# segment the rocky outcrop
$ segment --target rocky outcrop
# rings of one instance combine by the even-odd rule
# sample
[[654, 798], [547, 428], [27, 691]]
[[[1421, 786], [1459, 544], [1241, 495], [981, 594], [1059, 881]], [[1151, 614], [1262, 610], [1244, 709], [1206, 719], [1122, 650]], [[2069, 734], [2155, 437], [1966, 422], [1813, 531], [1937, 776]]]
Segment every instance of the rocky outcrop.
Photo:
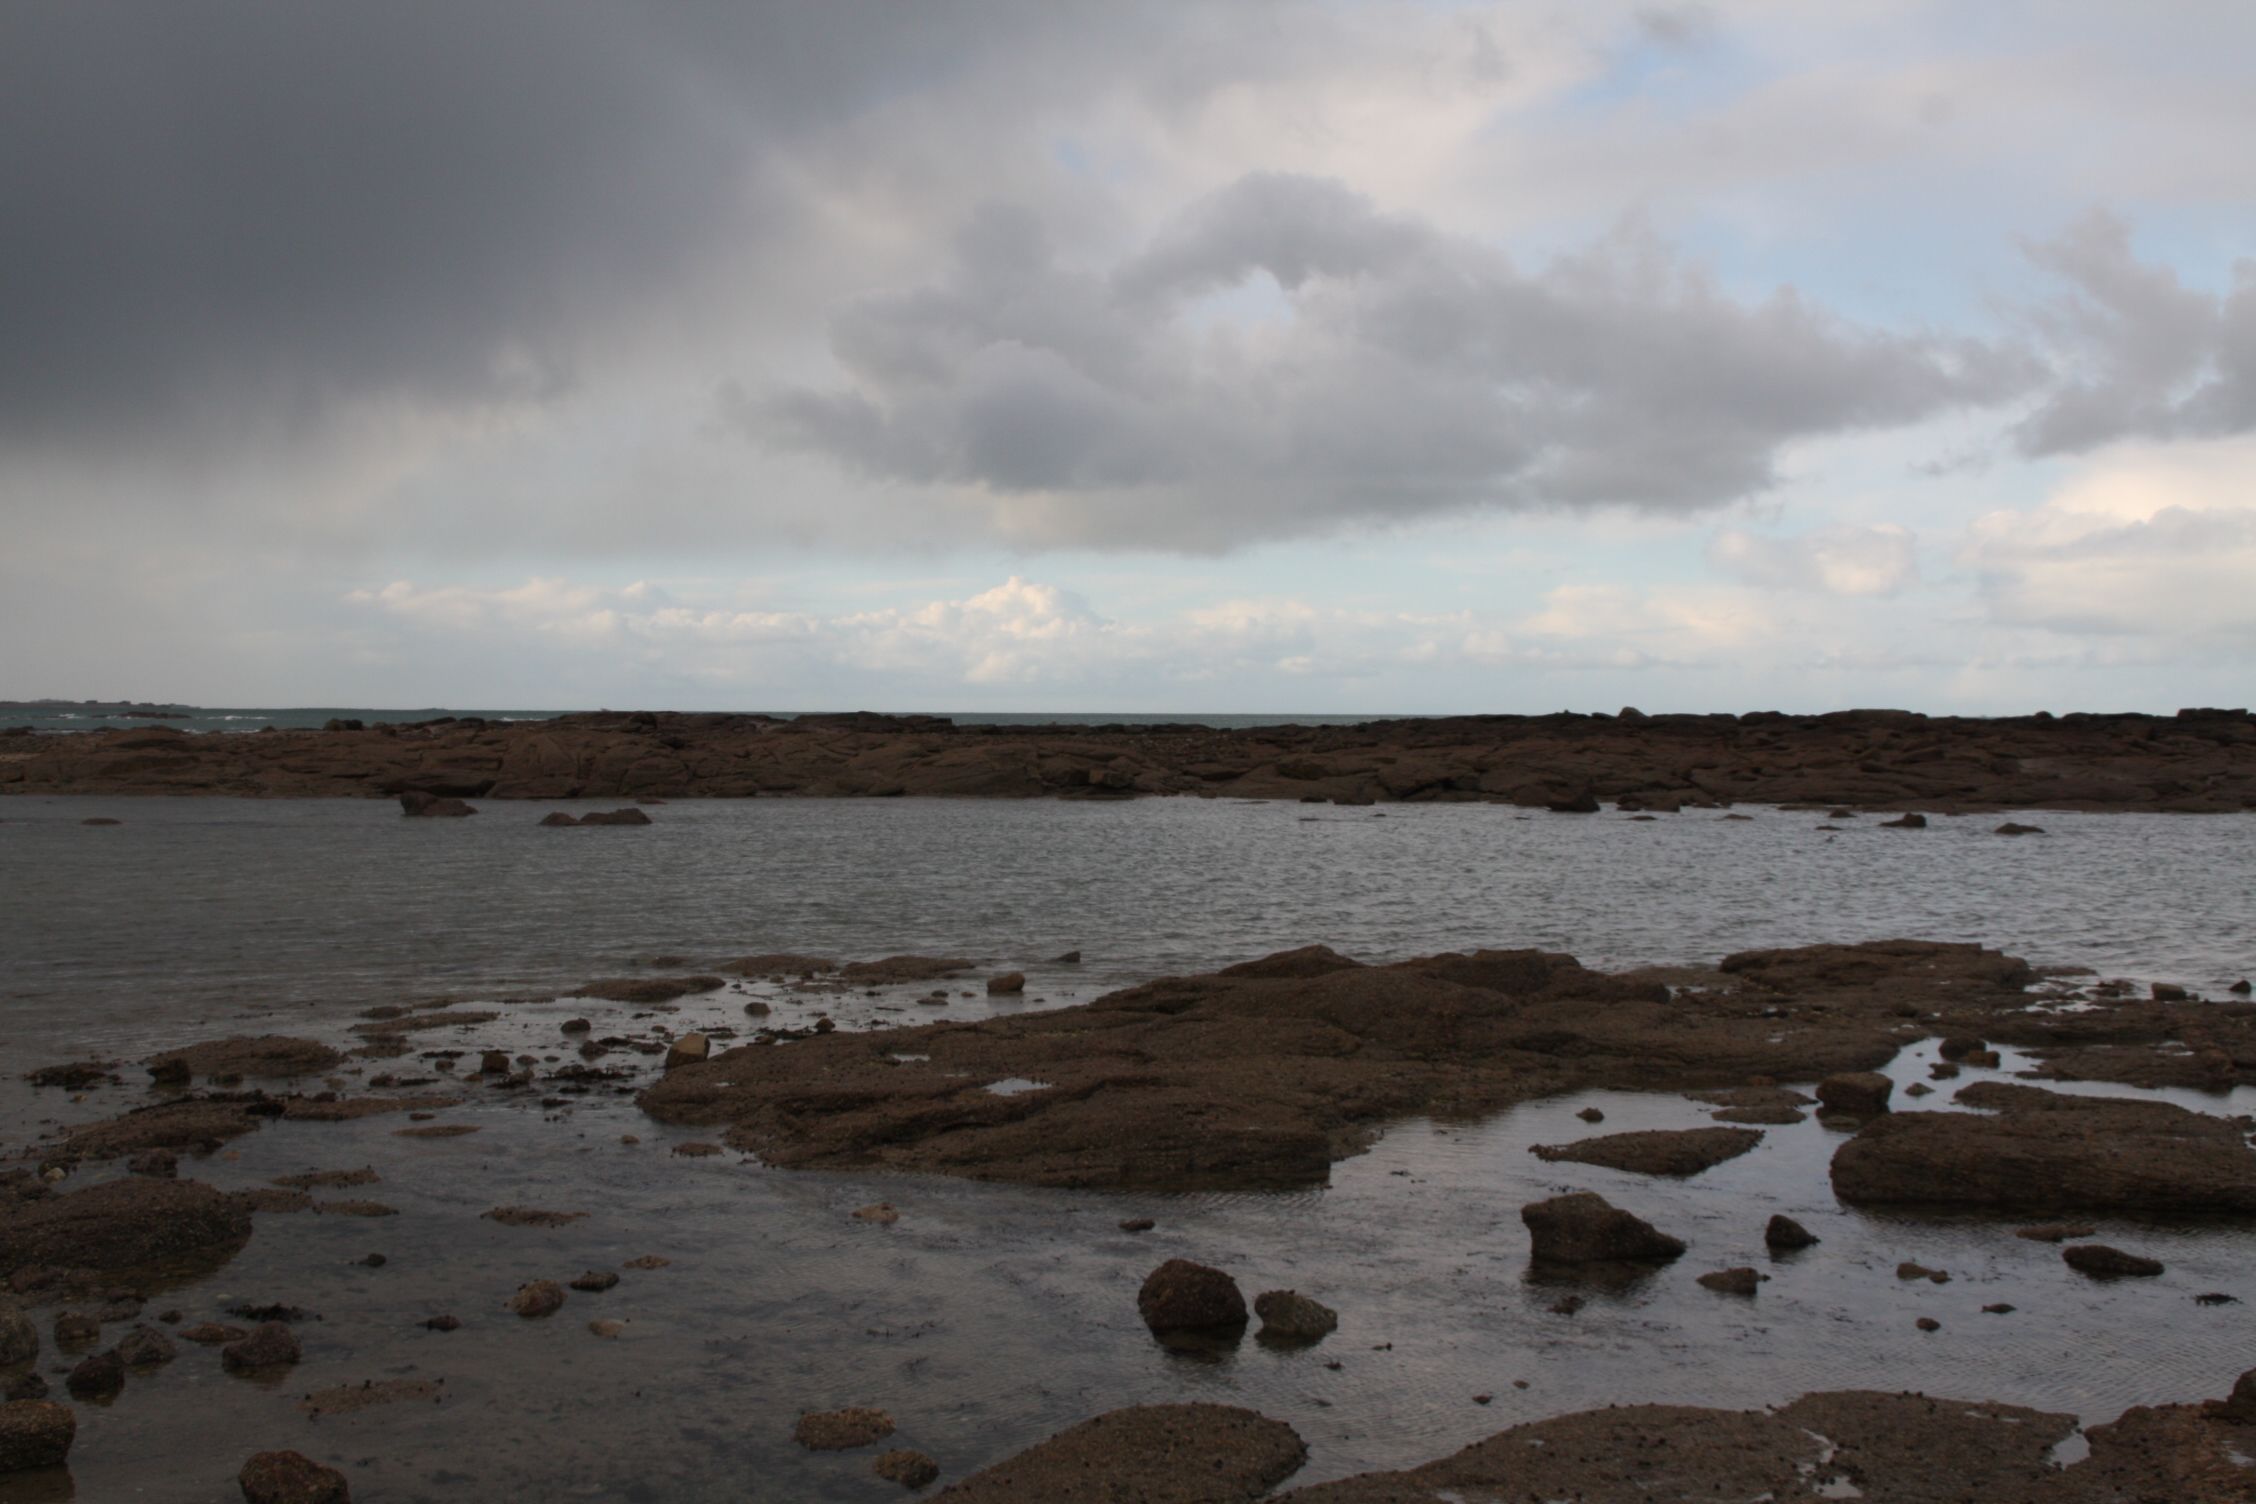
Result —
[[[1481, 950], [1371, 967], [1316, 946], [1198, 976], [1161, 979], [1072, 1008], [861, 1034], [845, 1032], [744, 1046], [671, 1070], [637, 1099], [657, 1119], [689, 1127], [726, 1126], [728, 1144], [786, 1168], [885, 1168], [1064, 1186], [1181, 1190], [1321, 1184], [1333, 1160], [1363, 1148], [1385, 1120], [1418, 1112], [1475, 1113], [1577, 1088], [1719, 1088], [1762, 1078], [1819, 1076], [1880, 1065], [1918, 1033], [1902, 1014], [1945, 1008], [1987, 1020], [2026, 1008], [2027, 964], [1977, 947], [1894, 942], [1737, 956], [1681, 992], [1653, 975], [1599, 973], [1558, 952]], [[1013, 1078], [1049, 1083], [1043, 1091], [996, 1094], [985, 1085]], [[1745, 1130], [1716, 1129], [1684, 1143], [1736, 1146]], [[921, 971], [886, 964], [909, 982]]]
[[930, 717], [594, 713], [519, 724], [447, 717], [417, 725], [189, 736], [139, 730], [31, 737], [0, 764], [0, 792], [95, 794], [184, 793], [312, 797], [383, 796], [421, 803], [492, 799], [802, 796], [1109, 797], [1168, 794], [1334, 801], [1490, 801], [1585, 813], [1605, 804], [1655, 812], [1741, 803], [1938, 812], [2042, 808], [2225, 811], [2256, 807], [2256, 721], [2240, 711], [2184, 711], [2177, 716], [2073, 715], [1980, 720], [1861, 710], [1822, 715], [1487, 716], [1231, 730], [1192, 726], [958, 726]]
[[1759, 1130], [1744, 1128], [1635, 1131], [1600, 1136], [1564, 1145], [1536, 1145], [1530, 1151], [1546, 1161], [1583, 1163], [1647, 1174], [1681, 1177], [1693, 1176], [1751, 1150], [1764, 1138]]
[[1164, 1404], [1129, 1407], [1089, 1419], [947, 1488], [936, 1497], [951, 1504], [1241, 1504], [1250, 1504], [1298, 1469], [1306, 1457], [1306, 1447], [1291, 1427], [1246, 1409], [1212, 1404]]
[[33, 1200], [0, 1201], [0, 1279], [31, 1265], [116, 1281], [129, 1278], [176, 1279], [213, 1272], [234, 1256], [252, 1236], [252, 1216], [228, 1196], [201, 1182], [134, 1177]]
[[1590, 1192], [1576, 1192], [1523, 1206], [1521, 1215], [1531, 1238], [1531, 1260], [1538, 1264], [1565, 1265], [1666, 1262], [1683, 1254], [1686, 1244]]
[[1840, 1199], [1858, 1205], [1924, 1205], [2139, 1215], [2256, 1214], [2256, 1157], [2233, 1122], [2164, 1103], [2068, 1096], [2006, 1083], [1980, 1082], [1959, 1092], [1960, 1104], [1998, 1109], [1996, 1117], [1972, 1113], [1898, 1113], [1871, 1120], [1835, 1152], [1830, 1173]]

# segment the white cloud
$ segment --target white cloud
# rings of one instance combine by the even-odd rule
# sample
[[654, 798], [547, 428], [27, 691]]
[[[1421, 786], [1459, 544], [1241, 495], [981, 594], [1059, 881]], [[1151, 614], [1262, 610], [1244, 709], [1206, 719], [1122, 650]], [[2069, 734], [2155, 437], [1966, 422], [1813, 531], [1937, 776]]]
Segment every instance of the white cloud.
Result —
[[1842, 524], [1794, 537], [1771, 537], [1736, 528], [1721, 529], [1711, 541], [1707, 557], [1718, 569], [1747, 583], [1763, 587], [1819, 591], [1846, 596], [1890, 596], [1918, 580], [1916, 538], [1907, 528], [1892, 524], [1865, 526]]

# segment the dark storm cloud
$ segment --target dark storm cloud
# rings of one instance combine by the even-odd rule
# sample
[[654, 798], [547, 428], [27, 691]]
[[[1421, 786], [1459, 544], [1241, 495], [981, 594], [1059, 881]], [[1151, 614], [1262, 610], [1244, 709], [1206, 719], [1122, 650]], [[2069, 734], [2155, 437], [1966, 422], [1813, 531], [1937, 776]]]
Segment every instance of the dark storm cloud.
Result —
[[1906, 422], [2023, 393], [2038, 375], [2026, 359], [1975, 341], [1859, 330], [1786, 291], [1754, 303], [1732, 299], [1648, 235], [1631, 232], [1533, 273], [1490, 248], [1384, 213], [1337, 182], [1258, 173], [1192, 206], [1137, 253], [1102, 275], [1061, 264], [1029, 213], [991, 208], [959, 239], [953, 264], [933, 285], [864, 299], [836, 317], [832, 345], [849, 383], [736, 400], [734, 417], [759, 439], [810, 449], [875, 479], [982, 488], [1009, 501], [1009, 528], [1033, 542], [1168, 542], [1195, 547], [1467, 506], [1619, 504], [1679, 512], [1720, 505], [1771, 485], [1778, 450], [1793, 441]]
[[[333, 398], [395, 393], [442, 403], [535, 395], [571, 381], [583, 338], [728, 246], [757, 275], [766, 154], [810, 122], [837, 118], [955, 63], [981, 32], [965, 9], [869, 4], [602, 5], [573, 0], [449, 0], [445, 3], [73, 3], [9, 5], [0, 24], [0, 437], [102, 438], [214, 409], [269, 420], [315, 409]], [[1035, 7], [985, 3], [977, 11], [989, 24]]]

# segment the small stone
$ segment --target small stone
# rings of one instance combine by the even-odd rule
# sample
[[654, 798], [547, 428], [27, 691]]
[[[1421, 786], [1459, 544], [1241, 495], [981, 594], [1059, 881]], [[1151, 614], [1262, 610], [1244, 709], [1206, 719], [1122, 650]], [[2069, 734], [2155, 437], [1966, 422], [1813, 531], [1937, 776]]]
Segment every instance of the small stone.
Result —
[[2252, 991], [2256, 991], [2256, 985], [2252, 985], [2249, 979], [2244, 978], [2230, 985], [2226, 990], [2233, 994], [2241, 996], [2250, 996]]
[[1023, 992], [1026, 985], [1026, 979], [1023, 973], [1014, 971], [990, 977], [985, 984], [988, 995], [1015, 995]]
[[1258, 1295], [1253, 1307], [1262, 1323], [1258, 1336], [1266, 1340], [1299, 1343], [1315, 1342], [1335, 1330], [1338, 1323], [1337, 1312], [1321, 1303], [1290, 1290], [1273, 1290]]
[[1602, 1110], [1595, 1107], [1586, 1107], [1575, 1114], [1577, 1118], [1585, 1122], [1595, 1124], [1605, 1120], [1605, 1115]]
[[1750, 1297], [1756, 1294], [1760, 1283], [1766, 1278], [1750, 1266], [1738, 1266], [1699, 1275], [1696, 1281], [1703, 1287], [1719, 1293]]
[[2009, 1303], [2000, 1302], [1985, 1305], [1981, 1308], [1984, 1313], [2001, 1315], [2014, 1313], [2016, 1307]]
[[2091, 1236], [2095, 1230], [2092, 1226], [2072, 1223], [2059, 1223], [2028, 1226], [2017, 1229], [2016, 1236], [2027, 1240], [2057, 1243]]
[[82, 1312], [66, 1310], [57, 1314], [52, 1325], [53, 1338], [57, 1346], [65, 1349], [82, 1347], [99, 1339], [101, 1326], [94, 1318]]
[[2087, 1244], [2063, 1248], [2062, 1256], [2065, 1263], [2080, 1272], [2097, 1278], [2152, 1277], [2165, 1273], [2165, 1267], [2161, 1262], [2121, 1251], [2105, 1245]]
[[801, 1446], [818, 1451], [846, 1450], [871, 1444], [891, 1434], [896, 1427], [892, 1417], [881, 1409], [854, 1407], [828, 1412], [814, 1412], [801, 1415], [795, 1427], [794, 1438]]
[[2239, 1303], [2239, 1298], [2228, 1293], [2212, 1291], [2199, 1294], [2194, 1297], [2195, 1303], [2205, 1306], [2218, 1306]]
[[2180, 985], [2158, 982], [2151, 985], [2151, 998], [2157, 1002], [2180, 1002], [2187, 1001], [2189, 997], [2188, 989]]
[[671, 1152], [676, 1156], [693, 1158], [714, 1157], [724, 1152], [720, 1145], [708, 1142], [690, 1141], [673, 1145]]
[[387, 1256], [381, 1253], [371, 1253], [356, 1261], [362, 1266], [370, 1268], [378, 1268], [385, 1267], [388, 1262]]
[[880, 1454], [873, 1463], [872, 1471], [879, 1477], [913, 1490], [927, 1486], [939, 1477], [939, 1466], [929, 1455], [909, 1449], [895, 1449]]
[[73, 1397], [82, 1401], [105, 1402], [113, 1398], [122, 1390], [125, 1380], [125, 1364], [115, 1348], [85, 1358], [71, 1369], [66, 1379], [66, 1388]]
[[645, 1255], [626, 1261], [623, 1267], [632, 1270], [653, 1270], [668, 1267], [672, 1260], [658, 1255]]
[[1963, 1065], [1974, 1068], [1994, 1070], [2000, 1068], [2003, 1059], [1997, 1050], [1984, 1049], [1970, 1052], [1963, 1059]]
[[1151, 1230], [1156, 1226], [1154, 1219], [1147, 1217], [1132, 1217], [1121, 1221], [1118, 1225], [1123, 1232], [1138, 1233]]
[[1932, 1094], [1933, 1088], [1923, 1082], [1913, 1082], [1905, 1088], [1905, 1093], [1908, 1097], [1919, 1098]]
[[236, 1326], [207, 1322], [184, 1328], [179, 1334], [181, 1339], [202, 1345], [216, 1346], [239, 1341], [249, 1334], [246, 1330]]
[[552, 1315], [564, 1304], [566, 1296], [562, 1286], [551, 1280], [535, 1280], [520, 1286], [507, 1303], [507, 1308], [521, 1317], [530, 1319]]
[[20, 1400], [0, 1405], [0, 1477], [17, 1472], [57, 1467], [64, 1465], [76, 1433], [76, 1418], [69, 1406], [37, 1400]]
[[507, 1052], [499, 1049], [482, 1051], [480, 1067], [481, 1073], [505, 1075], [510, 1074], [513, 1068], [511, 1058]]
[[1927, 821], [1923, 815], [1915, 812], [1907, 812], [1897, 819], [1880, 822], [1884, 828], [1923, 829], [1927, 827]]
[[570, 1281], [570, 1287], [574, 1290], [591, 1293], [608, 1291], [619, 1283], [621, 1277], [615, 1272], [590, 1270]]
[[1548, 1308], [1551, 1313], [1568, 1316], [1572, 1316], [1581, 1310], [1587, 1303], [1586, 1297], [1578, 1294], [1568, 1294], [1553, 1302]]
[[294, 1366], [302, 1358], [299, 1341], [289, 1327], [278, 1322], [268, 1322], [258, 1325], [248, 1336], [221, 1348], [222, 1363], [228, 1371], [241, 1374], [267, 1372]]
[[666, 1051], [664, 1069], [670, 1071], [682, 1066], [703, 1062], [709, 1058], [711, 1048], [708, 1036], [702, 1033], [689, 1033], [677, 1038]]
[[569, 1034], [583, 1034], [591, 1031], [592, 1025], [590, 1020], [578, 1017], [564, 1021], [560, 1026], [561, 1033]]
[[458, 1317], [450, 1314], [440, 1314], [427, 1319], [420, 1325], [429, 1330], [445, 1333], [460, 1329], [462, 1322]]
[[588, 1331], [597, 1337], [607, 1339], [617, 1339], [625, 1331], [626, 1322], [615, 1318], [599, 1318], [588, 1322]]
[[1932, 1269], [1913, 1261], [1904, 1261], [1899, 1263], [1896, 1269], [1896, 1277], [1901, 1280], [1925, 1279], [1937, 1284], [1949, 1283], [1950, 1277], [1946, 1271]]
[[9, 1302], [0, 1301], [0, 1368], [33, 1361], [39, 1352], [40, 1342], [36, 1326], [27, 1314]]
[[237, 1480], [246, 1504], [351, 1504], [347, 1478], [335, 1470], [320, 1465], [296, 1451], [272, 1451], [256, 1454], [246, 1462]]
[[851, 1214], [855, 1220], [883, 1225], [891, 1225], [899, 1220], [899, 1212], [888, 1203], [878, 1203], [859, 1208]]
[[1941, 1329], [1941, 1323], [1936, 1318], [1922, 1316], [1916, 1320], [1915, 1325], [1918, 1329], [1924, 1332], [1933, 1332]]

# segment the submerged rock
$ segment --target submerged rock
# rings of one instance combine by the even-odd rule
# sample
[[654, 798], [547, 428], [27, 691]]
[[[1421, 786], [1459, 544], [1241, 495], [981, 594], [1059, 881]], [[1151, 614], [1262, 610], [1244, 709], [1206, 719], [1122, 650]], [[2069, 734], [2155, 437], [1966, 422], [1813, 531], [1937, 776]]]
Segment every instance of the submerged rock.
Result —
[[877, 1476], [912, 1490], [924, 1488], [939, 1477], [939, 1468], [934, 1459], [921, 1452], [908, 1449], [894, 1449], [881, 1454], [873, 1462], [872, 1471]]
[[85, 1357], [68, 1372], [65, 1386], [72, 1397], [84, 1401], [105, 1402], [115, 1397], [123, 1388], [126, 1376], [124, 1362], [115, 1348]]
[[399, 795], [403, 816], [432, 818], [469, 816], [477, 813], [476, 809], [459, 798], [442, 796], [418, 790], [408, 790]]
[[561, 1308], [566, 1298], [564, 1288], [553, 1280], [535, 1280], [520, 1286], [507, 1303], [508, 1309], [521, 1317], [529, 1319], [550, 1316]]
[[1747, 1152], [1760, 1143], [1764, 1135], [1756, 1129], [1721, 1127], [1700, 1129], [1635, 1131], [1601, 1136], [1565, 1145], [1533, 1145], [1532, 1152], [1546, 1161], [1571, 1161], [1648, 1174], [1682, 1177], [1695, 1175]]
[[236, 1036], [208, 1041], [161, 1053], [147, 1061], [152, 1078], [201, 1076], [286, 1077], [317, 1073], [334, 1068], [344, 1057], [335, 1049], [317, 1041], [278, 1035]]
[[1531, 1258], [1538, 1263], [1575, 1264], [1630, 1262], [1666, 1262], [1683, 1254], [1686, 1245], [1680, 1240], [1662, 1233], [1638, 1217], [1615, 1207], [1594, 1192], [1576, 1192], [1524, 1206], [1520, 1214], [1531, 1235]]
[[2144, 1277], [2159, 1276], [2165, 1272], [2165, 1266], [2159, 1261], [2121, 1251], [2105, 1245], [2090, 1244], [2066, 1247], [2062, 1251], [2062, 1258], [2070, 1267], [2082, 1273], [2101, 1278]]
[[893, 1433], [895, 1426], [893, 1418], [880, 1408], [851, 1407], [831, 1412], [810, 1412], [801, 1415], [794, 1429], [794, 1440], [804, 1447], [818, 1451], [847, 1450], [871, 1444]]
[[343, 1474], [320, 1465], [296, 1451], [272, 1451], [255, 1454], [243, 1467], [237, 1479], [245, 1504], [350, 1504], [349, 1484]]
[[229, 1372], [241, 1374], [268, 1373], [297, 1365], [301, 1358], [301, 1347], [296, 1335], [285, 1324], [270, 1321], [261, 1323], [248, 1335], [223, 1347], [221, 1353], [223, 1365]]
[[1247, 1324], [1247, 1307], [1241, 1291], [1232, 1277], [1220, 1270], [1180, 1258], [1165, 1262], [1148, 1274], [1138, 1292], [1138, 1313], [1153, 1333], [1239, 1328]]
[[40, 1343], [37, 1327], [27, 1314], [11, 1302], [0, 1297], [0, 1369], [33, 1361], [38, 1355]]
[[139, 1368], [160, 1366], [173, 1361], [177, 1355], [176, 1345], [168, 1335], [156, 1327], [143, 1324], [135, 1327], [119, 1341], [116, 1350], [122, 1361], [129, 1367]]
[[1242, 1408], [1210, 1404], [1161, 1404], [1130, 1407], [1094, 1417], [954, 1484], [940, 1496], [951, 1504], [1184, 1504], [1239, 1504], [1259, 1498], [1300, 1467], [1307, 1447], [1289, 1426]]
[[1739, 1266], [1698, 1275], [1697, 1282], [1703, 1287], [1719, 1293], [1750, 1297], [1758, 1294], [1759, 1284], [1768, 1278], [1751, 1267]]

